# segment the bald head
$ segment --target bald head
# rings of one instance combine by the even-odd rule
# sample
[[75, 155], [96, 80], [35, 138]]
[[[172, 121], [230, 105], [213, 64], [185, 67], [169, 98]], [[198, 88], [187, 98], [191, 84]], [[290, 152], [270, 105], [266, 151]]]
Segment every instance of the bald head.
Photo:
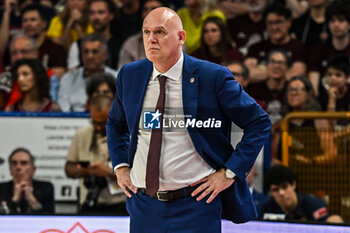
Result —
[[165, 7], [161, 7], [153, 10], [147, 15], [144, 21], [143, 26], [143, 37], [146, 57], [151, 61], [152, 61], [156, 68], [159, 72], [164, 73], [176, 64], [182, 53], [182, 45], [184, 44], [186, 35], [185, 31], [183, 29], [181, 20], [175, 11]]
[[154, 17], [162, 19], [164, 22], [172, 24], [177, 30], [183, 30], [182, 22], [180, 18], [175, 11], [169, 8], [165, 7], [159, 7], [149, 12], [147, 16], [146, 16], [144, 20], [144, 25], [147, 20], [153, 20]]

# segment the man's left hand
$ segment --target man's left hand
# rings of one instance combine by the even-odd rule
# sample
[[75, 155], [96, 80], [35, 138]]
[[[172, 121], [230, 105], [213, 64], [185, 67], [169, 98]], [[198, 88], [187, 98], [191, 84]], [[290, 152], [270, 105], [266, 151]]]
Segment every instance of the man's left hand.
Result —
[[206, 196], [210, 195], [206, 202], [206, 203], [210, 203], [220, 192], [226, 189], [232, 185], [234, 181], [234, 179], [226, 178], [225, 171], [224, 169], [221, 169], [216, 172], [202, 179], [191, 185], [192, 186], [202, 183], [197, 189], [193, 191], [191, 195], [194, 197], [200, 193], [202, 193], [195, 199], [198, 201], [202, 200]]

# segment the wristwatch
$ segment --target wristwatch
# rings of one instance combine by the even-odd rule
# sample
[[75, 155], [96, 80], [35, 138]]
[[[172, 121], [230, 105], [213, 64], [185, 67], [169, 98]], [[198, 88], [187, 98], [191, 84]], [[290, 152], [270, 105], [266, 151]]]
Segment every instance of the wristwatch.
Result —
[[232, 171], [230, 169], [226, 169], [225, 172], [226, 178], [231, 179], [235, 179], [236, 181], [237, 177], [236, 174]]

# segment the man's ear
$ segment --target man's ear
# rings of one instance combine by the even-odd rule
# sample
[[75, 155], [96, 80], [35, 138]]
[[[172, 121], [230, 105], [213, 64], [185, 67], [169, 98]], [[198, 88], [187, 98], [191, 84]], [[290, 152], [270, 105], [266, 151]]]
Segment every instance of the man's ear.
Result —
[[182, 31], [179, 31], [178, 35], [179, 39], [179, 44], [182, 45], [185, 43], [186, 36], [186, 32], [184, 30], [180, 30]]
[[293, 186], [293, 190], [296, 190], [297, 184], [296, 186], [296, 181], [293, 181], [292, 188]]

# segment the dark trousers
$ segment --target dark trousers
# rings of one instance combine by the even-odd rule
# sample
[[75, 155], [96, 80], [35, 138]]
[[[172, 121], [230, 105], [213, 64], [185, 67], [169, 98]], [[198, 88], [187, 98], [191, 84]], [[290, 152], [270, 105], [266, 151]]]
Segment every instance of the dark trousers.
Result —
[[134, 193], [132, 198], [127, 198], [127, 209], [130, 215], [130, 233], [221, 233], [221, 218], [222, 208], [220, 196], [217, 196], [209, 205], [205, 202], [207, 198], [202, 199], [200, 202], [196, 201], [194, 197], [187, 197], [172, 201], [167, 202], [163, 202], [148, 196], [139, 191], [136, 195]]

